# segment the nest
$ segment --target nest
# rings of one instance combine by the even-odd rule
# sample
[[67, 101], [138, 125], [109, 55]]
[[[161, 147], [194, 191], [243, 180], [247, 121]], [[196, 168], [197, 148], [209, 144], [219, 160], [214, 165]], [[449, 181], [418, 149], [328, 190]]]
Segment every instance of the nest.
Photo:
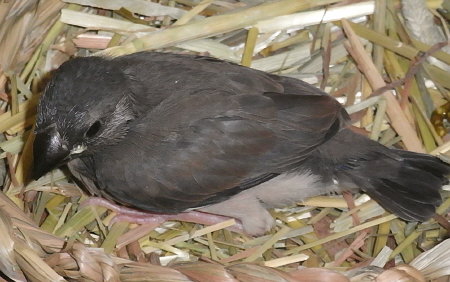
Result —
[[103, 207], [80, 207], [88, 195], [70, 179], [70, 175], [61, 170], [56, 170], [37, 181], [29, 182], [35, 108], [48, 73], [73, 56], [102, 55], [116, 56], [144, 50], [208, 55], [265, 71], [298, 78], [317, 85], [344, 104], [351, 115], [353, 124], [372, 139], [389, 146], [438, 155], [445, 160], [450, 144], [447, 132], [450, 81], [447, 30], [449, 17], [444, 2], [415, 0], [405, 1], [284, 0], [276, 1], [244, 0], [162, 0], [158, 1], [140, 0], [46, 0], [4, 1], [0, 5], [0, 131], [1, 182], [0, 205], [0, 280], [29, 281], [317, 281], [419, 281], [432, 280], [447, 281], [450, 270], [449, 214], [450, 191], [444, 187], [442, 194], [444, 200], [433, 219], [422, 223], [408, 223], [385, 211], [365, 194], [332, 195], [313, 198], [292, 207], [271, 211], [278, 224], [270, 234], [255, 238], [226, 229], [234, 224], [233, 219], [211, 226], [172, 221], [159, 226], [133, 224], [121, 222], [110, 224], [116, 213]]

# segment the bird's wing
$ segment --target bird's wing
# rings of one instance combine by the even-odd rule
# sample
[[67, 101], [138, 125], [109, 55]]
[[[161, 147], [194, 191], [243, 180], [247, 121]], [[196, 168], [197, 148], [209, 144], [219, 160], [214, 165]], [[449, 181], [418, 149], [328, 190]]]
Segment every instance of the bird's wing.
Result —
[[[187, 95], [202, 89], [213, 91], [217, 89], [222, 89], [235, 94], [259, 94], [265, 92], [272, 92], [285, 93], [283, 84], [289, 80], [224, 61], [209, 57], [199, 56], [190, 56], [178, 54], [150, 52], [140, 52], [117, 58], [111, 61], [118, 69], [122, 69], [128, 80], [126, 84], [128, 94], [133, 98], [137, 111], [145, 113], [175, 93]], [[308, 85], [311, 88], [309, 92], [297, 87], [296, 91], [308, 93], [321, 93], [318, 89]]]
[[131, 130], [124, 142], [97, 155], [95, 161], [98, 185], [119, 202], [155, 212], [176, 212], [223, 200], [240, 191], [251, 187], [289, 169], [295, 168], [312, 150], [332, 136], [341, 127], [342, 108], [333, 98], [323, 95], [295, 95], [271, 93], [260, 95], [237, 95], [231, 92], [206, 90], [184, 95], [172, 95], [152, 110], [144, 117], [130, 125]]

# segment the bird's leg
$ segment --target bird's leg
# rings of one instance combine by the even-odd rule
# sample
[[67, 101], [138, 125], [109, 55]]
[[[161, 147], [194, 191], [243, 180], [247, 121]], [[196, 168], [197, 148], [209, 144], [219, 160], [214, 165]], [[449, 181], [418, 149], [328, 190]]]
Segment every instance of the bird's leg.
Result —
[[[164, 214], [145, 212], [118, 205], [102, 198], [92, 197], [80, 204], [83, 207], [92, 205], [101, 206], [110, 209], [118, 214], [112, 221], [112, 223], [122, 221], [131, 222], [129, 223], [146, 224], [152, 223], [160, 225], [166, 221], [171, 220], [183, 221], [197, 223], [207, 225], [211, 225], [219, 223], [229, 219], [229, 217], [203, 212], [195, 211], [184, 212], [176, 214]], [[237, 220], [236, 224], [228, 228], [229, 230], [241, 233], [243, 232], [243, 228], [241, 222]]]

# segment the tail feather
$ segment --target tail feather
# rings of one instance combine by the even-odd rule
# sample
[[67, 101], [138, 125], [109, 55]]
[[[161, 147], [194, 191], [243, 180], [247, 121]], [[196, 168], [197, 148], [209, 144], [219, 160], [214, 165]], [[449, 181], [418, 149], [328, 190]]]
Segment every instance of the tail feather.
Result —
[[446, 176], [450, 174], [450, 166], [436, 157], [428, 155], [406, 151], [389, 149], [375, 142], [361, 136], [351, 136], [357, 134], [346, 132], [341, 136], [337, 135], [334, 139], [334, 146], [349, 146], [349, 139], [356, 139], [358, 145], [353, 147], [350, 154], [343, 154], [341, 158], [334, 160], [335, 166], [334, 174], [340, 181], [351, 182], [358, 186], [387, 210], [408, 221], [426, 221], [435, 214], [435, 208], [442, 203], [440, 192], [442, 185], [447, 184], [448, 180]]
[[406, 151], [400, 150], [391, 150], [396, 153], [407, 163], [412, 167], [429, 172], [442, 181], [442, 185], [448, 184], [449, 182], [448, 178], [445, 176], [449, 174], [449, 166], [448, 164], [433, 156]]
[[[397, 215], [401, 218], [410, 221], [425, 221], [434, 215], [436, 205], [440, 205], [442, 201], [439, 191], [441, 184], [437, 182], [425, 184], [419, 178], [407, 180], [399, 178], [393, 179], [384, 178], [367, 181], [361, 180], [360, 176], [354, 176], [353, 179], [361, 188], [364, 191], [388, 211]], [[369, 174], [363, 174], [363, 177], [373, 177]]]

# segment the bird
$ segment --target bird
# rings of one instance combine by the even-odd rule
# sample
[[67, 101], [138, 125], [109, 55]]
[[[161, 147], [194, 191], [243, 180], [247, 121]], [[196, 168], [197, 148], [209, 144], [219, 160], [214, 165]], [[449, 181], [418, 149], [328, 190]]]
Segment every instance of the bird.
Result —
[[274, 226], [274, 220], [268, 210], [292, 205], [313, 196], [348, 191], [363, 191], [388, 211], [407, 221], [426, 221], [435, 214], [435, 208], [442, 203], [440, 188], [448, 182], [449, 166], [437, 157], [384, 146], [352, 130], [348, 114], [337, 100], [314, 86], [297, 79], [268, 73], [207, 56], [146, 51], [116, 57], [98, 56], [76, 57], [64, 63], [54, 72], [39, 101], [34, 133], [32, 178], [37, 179], [55, 168], [66, 165], [76, 181], [86, 188], [89, 193], [119, 205], [150, 213], [171, 215], [193, 211], [236, 218], [241, 222], [245, 233], [252, 235], [264, 234]]

